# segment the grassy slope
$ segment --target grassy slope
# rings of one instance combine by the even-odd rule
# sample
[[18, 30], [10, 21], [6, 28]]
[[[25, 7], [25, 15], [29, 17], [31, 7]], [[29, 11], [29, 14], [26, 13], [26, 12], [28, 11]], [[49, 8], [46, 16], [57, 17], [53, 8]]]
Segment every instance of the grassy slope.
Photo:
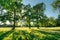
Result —
[[26, 28], [16, 28], [13, 32], [13, 30], [10, 29], [12, 28], [0, 28], [0, 40], [60, 40], [60, 27], [52, 28], [44, 28], [46, 27], [42, 28], [42, 27], [38, 29], [36, 28], [30, 28], [32, 29]]

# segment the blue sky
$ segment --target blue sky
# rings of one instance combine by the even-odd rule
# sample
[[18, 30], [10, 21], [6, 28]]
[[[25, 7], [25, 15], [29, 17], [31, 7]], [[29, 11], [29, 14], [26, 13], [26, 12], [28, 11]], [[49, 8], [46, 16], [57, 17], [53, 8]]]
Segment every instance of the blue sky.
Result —
[[46, 9], [44, 13], [49, 17], [52, 16], [55, 18], [57, 18], [57, 17], [59, 13], [59, 11], [57, 10], [55, 11], [54, 12], [52, 7], [51, 4], [54, 0], [23, 0], [23, 2], [25, 5], [30, 4], [32, 6], [33, 6], [39, 3], [44, 2], [46, 5]]

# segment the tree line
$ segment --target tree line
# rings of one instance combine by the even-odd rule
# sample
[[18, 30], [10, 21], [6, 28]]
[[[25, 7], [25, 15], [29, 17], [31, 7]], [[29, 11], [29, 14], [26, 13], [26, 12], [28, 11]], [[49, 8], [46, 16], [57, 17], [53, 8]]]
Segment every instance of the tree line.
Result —
[[[0, 0], [0, 26], [12, 26], [13, 28], [14, 30], [14, 28], [19, 26], [20, 27], [39, 27], [37, 28], [42, 27], [53, 27], [60, 26], [60, 15], [59, 13], [58, 18], [54, 19], [54, 17], [50, 17], [48, 18], [44, 13], [46, 6], [43, 2], [41, 3], [39, 3], [35, 5], [34, 5], [32, 8], [30, 4], [26, 5], [25, 6], [22, 2], [22, 0]], [[60, 8], [60, 1], [58, 0], [59, 1], [54, 1], [52, 4], [52, 6], [54, 9], [55, 10], [59, 8]]]

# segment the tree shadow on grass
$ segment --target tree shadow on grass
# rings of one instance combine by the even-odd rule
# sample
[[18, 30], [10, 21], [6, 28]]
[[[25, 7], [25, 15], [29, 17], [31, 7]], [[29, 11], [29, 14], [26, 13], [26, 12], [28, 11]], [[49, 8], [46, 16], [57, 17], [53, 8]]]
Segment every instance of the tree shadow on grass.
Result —
[[[60, 39], [60, 34], [59, 34], [55, 32], [56, 33], [52, 32], [48, 32], [39, 30], [37, 31], [39, 32], [46, 35], [45, 39], [44, 40], [48, 39], [49, 40], [58, 40], [59, 37]], [[50, 35], [52, 36], [49, 36]]]
[[7, 37], [14, 31], [12, 30], [5, 32], [0, 35], [0, 40], [3, 40], [5, 36], [6, 37]]
[[0, 35], [5, 32], [1, 31], [0, 34]]
[[17, 40], [15, 39], [21, 40], [25, 40], [26, 36], [26, 34], [29, 34], [25, 31], [21, 30], [20, 32], [20, 30], [16, 32], [14, 31], [13, 35], [13, 39], [11, 40]]

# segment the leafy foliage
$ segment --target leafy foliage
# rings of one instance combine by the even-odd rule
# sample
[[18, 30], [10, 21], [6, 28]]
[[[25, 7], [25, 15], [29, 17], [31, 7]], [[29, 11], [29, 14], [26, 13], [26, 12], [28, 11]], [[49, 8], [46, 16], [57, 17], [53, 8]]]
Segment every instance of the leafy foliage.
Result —
[[52, 4], [52, 5], [55, 10], [58, 9], [60, 10], [60, 0], [55, 0]]
[[[41, 27], [54, 26], [60, 26], [59, 22], [60, 23], [59, 19], [60, 21], [59, 17], [56, 19], [55, 19], [52, 17], [48, 18], [44, 13], [45, 9], [46, 9], [46, 5], [42, 2], [43, 3], [39, 3], [35, 5], [34, 5], [32, 8], [30, 4], [26, 5], [25, 6], [22, 2], [22, 0], [5, 0], [7, 1], [3, 0], [0, 0], [0, 10], [1, 8], [0, 12], [1, 10], [0, 18], [0, 22], [2, 22], [2, 23], [0, 23], [1, 25], [3, 23], [5, 25], [3, 26], [7, 25], [6, 22], [9, 21], [10, 22], [9, 27], [11, 25], [15, 27], [16, 26], [21, 26], [22, 28], [22, 26], [26, 27], [24, 26], [29, 27], [39, 27], [37, 28]], [[53, 8], [59, 9], [60, 7], [60, 1], [58, 0], [56, 0], [56, 1], [52, 3]], [[5, 11], [3, 15], [3, 10], [7, 11], [6, 13]], [[1, 14], [2, 14], [2, 15], [1, 16]], [[58, 14], [58, 16], [59, 16], [59, 15]]]

